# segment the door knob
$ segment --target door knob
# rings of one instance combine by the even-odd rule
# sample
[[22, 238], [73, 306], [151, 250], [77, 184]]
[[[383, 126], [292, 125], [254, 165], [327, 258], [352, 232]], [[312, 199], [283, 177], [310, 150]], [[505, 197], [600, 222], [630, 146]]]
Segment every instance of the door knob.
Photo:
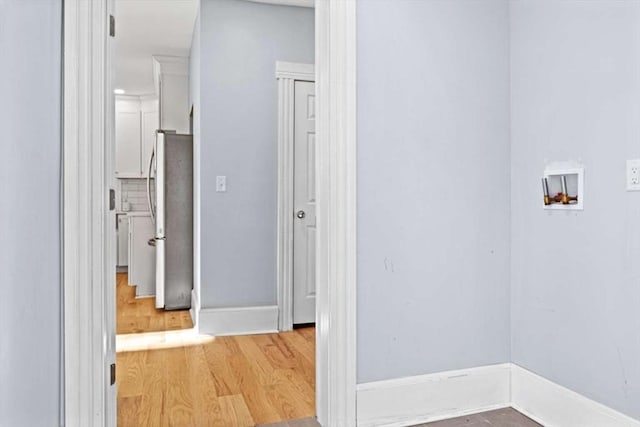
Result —
[[306, 214], [305, 213], [303, 210], [299, 210], [296, 215], [297, 217], [297, 218], [301, 219], [305, 218]]

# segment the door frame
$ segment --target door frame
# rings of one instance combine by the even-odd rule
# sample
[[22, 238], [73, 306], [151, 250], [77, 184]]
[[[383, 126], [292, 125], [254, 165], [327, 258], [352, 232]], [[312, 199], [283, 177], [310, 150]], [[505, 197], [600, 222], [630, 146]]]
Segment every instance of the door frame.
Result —
[[294, 147], [295, 139], [294, 134], [295, 124], [294, 120], [295, 98], [294, 86], [296, 81], [315, 82], [315, 68], [313, 64], [307, 64], [277, 61], [275, 73], [278, 84], [278, 177], [277, 200], [277, 283], [278, 329], [282, 331], [293, 330], [293, 281], [294, 263], [293, 250], [294, 228]]
[[[109, 413], [107, 403], [115, 388], [109, 385], [108, 347], [116, 335], [107, 330], [111, 308], [106, 305], [112, 285], [108, 283], [109, 271], [116, 267], [109, 265], [111, 246], [107, 217], [110, 181], [105, 173], [111, 135], [107, 108], [111, 93], [108, 62], [108, 25], [111, 0], [64, 0], [63, 43], [64, 80], [63, 101], [63, 194], [64, 396], [62, 407], [66, 427], [97, 426], [114, 427], [115, 415]], [[317, 271], [316, 410], [318, 421], [324, 426], [352, 427], [356, 425], [356, 0], [321, 0], [316, 2], [315, 17], [316, 38], [317, 154], [317, 234], [316, 259]]]

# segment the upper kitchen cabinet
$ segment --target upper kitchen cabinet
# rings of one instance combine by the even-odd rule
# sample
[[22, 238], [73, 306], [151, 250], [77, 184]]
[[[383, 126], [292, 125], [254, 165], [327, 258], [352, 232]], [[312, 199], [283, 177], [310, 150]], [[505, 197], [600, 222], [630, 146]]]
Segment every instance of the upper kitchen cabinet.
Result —
[[140, 143], [141, 131], [140, 108], [140, 101], [138, 97], [116, 97], [115, 138], [116, 151], [115, 168], [115, 176], [124, 178], [137, 177], [142, 176]]
[[189, 61], [188, 57], [167, 56], [154, 56], [154, 81], [159, 98], [160, 124], [161, 129], [166, 130], [173, 130], [180, 134], [189, 134]]
[[160, 129], [159, 120], [159, 113], [158, 98], [143, 98], [141, 100], [141, 143], [142, 165], [142, 171], [145, 178], [149, 167], [151, 153], [152, 153], [155, 141], [156, 130]]
[[120, 178], [137, 178], [146, 177], [148, 165], [155, 138], [155, 132], [159, 127], [159, 116], [158, 99], [153, 96], [117, 96], [115, 106], [116, 113], [115, 126], [116, 130], [115, 135], [116, 156], [115, 167], [115, 177]]

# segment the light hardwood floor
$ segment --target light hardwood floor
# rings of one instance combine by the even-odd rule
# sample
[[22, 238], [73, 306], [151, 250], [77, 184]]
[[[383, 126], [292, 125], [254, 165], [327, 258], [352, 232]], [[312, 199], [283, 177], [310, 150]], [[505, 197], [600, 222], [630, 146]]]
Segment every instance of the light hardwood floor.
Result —
[[130, 427], [145, 426], [251, 426], [313, 416], [315, 412], [315, 328], [309, 327], [282, 333], [247, 336], [217, 337], [208, 343], [165, 349], [117, 353], [118, 413], [118, 425]]
[[166, 311], [155, 309], [155, 297], [135, 299], [135, 287], [128, 284], [128, 277], [127, 273], [117, 273], [117, 280], [116, 288], [117, 298], [117, 334], [125, 334], [188, 329], [193, 327], [192, 321], [188, 310], [172, 311]]

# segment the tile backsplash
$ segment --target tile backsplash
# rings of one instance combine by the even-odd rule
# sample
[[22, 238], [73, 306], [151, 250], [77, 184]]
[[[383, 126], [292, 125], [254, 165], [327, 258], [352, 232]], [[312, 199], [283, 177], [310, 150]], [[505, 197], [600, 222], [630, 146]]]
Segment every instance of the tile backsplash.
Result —
[[[129, 202], [129, 211], [148, 211], [147, 190], [147, 183], [145, 178], [129, 178], [125, 179], [119, 179], [120, 183], [120, 197], [119, 201], [120, 205], [120, 211], [126, 211], [125, 206], [125, 202]], [[152, 196], [155, 192], [155, 183], [152, 178], [151, 185]]]

